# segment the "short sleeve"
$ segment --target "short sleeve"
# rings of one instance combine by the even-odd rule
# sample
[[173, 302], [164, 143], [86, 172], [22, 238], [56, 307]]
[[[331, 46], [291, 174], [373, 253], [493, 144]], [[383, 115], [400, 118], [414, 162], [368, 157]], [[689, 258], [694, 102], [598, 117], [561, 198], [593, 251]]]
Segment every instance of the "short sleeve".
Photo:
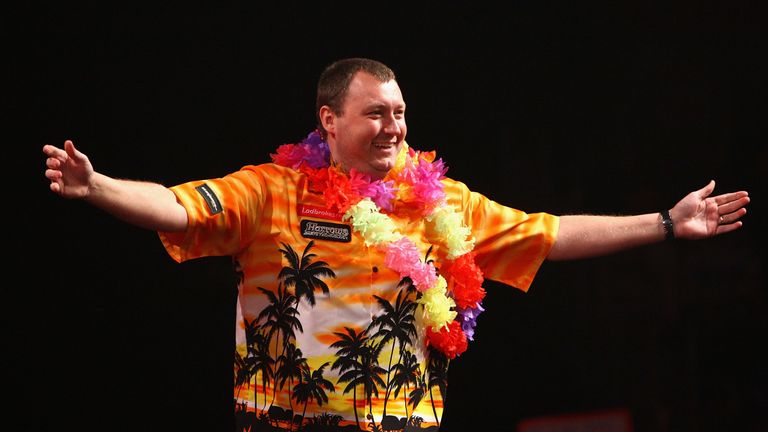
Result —
[[464, 221], [471, 228], [475, 243], [476, 262], [483, 272], [485, 278], [501, 282], [525, 291], [529, 288], [539, 268], [545, 260], [556, 240], [559, 227], [559, 217], [546, 213], [529, 213], [502, 205], [478, 193], [470, 191], [464, 184], [450, 180], [445, 183], [449, 198], [449, 203], [460, 208], [464, 215]]
[[169, 232], [159, 232], [159, 237], [166, 250], [173, 259], [180, 262], [205, 256], [217, 256], [234, 255], [245, 246], [258, 227], [259, 218], [254, 216], [262, 214], [266, 190], [264, 177], [259, 173], [258, 167], [249, 166], [222, 178], [192, 181], [169, 188], [176, 196], [177, 200], [186, 210], [188, 217], [188, 226], [186, 231], [181, 233]]

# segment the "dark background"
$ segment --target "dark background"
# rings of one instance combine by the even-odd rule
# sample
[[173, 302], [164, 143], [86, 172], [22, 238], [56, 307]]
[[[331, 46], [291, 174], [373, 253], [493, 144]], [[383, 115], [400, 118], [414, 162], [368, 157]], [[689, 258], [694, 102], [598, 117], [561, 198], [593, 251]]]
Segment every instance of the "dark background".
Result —
[[648, 213], [671, 207], [684, 195], [716, 179], [716, 193], [748, 189], [752, 200], [741, 231], [705, 241], [665, 243], [583, 261], [544, 264], [529, 293], [487, 281], [486, 308], [470, 350], [453, 362], [443, 430], [513, 430], [520, 420], [541, 416], [611, 410], [629, 411], [635, 431], [768, 431], [768, 388], [766, 254], [766, 73], [765, 14], [754, 1], [723, 2], [509, 2], [502, 8], [479, 5], [370, 3], [206, 5], [75, 4], [14, 6], [6, 17], [10, 75], [5, 100], [11, 137], [3, 163], [19, 184], [7, 178], [6, 214], [11, 276], [3, 285], [2, 322], [6, 345], [2, 380], [12, 430], [232, 430], [231, 384], [235, 291], [225, 257], [176, 264], [167, 256], [155, 234], [122, 223], [80, 202], [62, 200], [48, 191], [41, 145], [72, 139], [100, 171], [116, 177], [151, 180], [170, 185], [193, 179], [222, 176], [246, 164], [265, 162], [277, 145], [300, 140], [314, 127], [314, 86], [322, 67], [339, 57], [364, 56], [379, 59], [395, 69], [408, 106], [409, 144], [423, 150], [436, 149], [450, 167], [449, 175], [502, 203], [531, 212], [621, 214]]

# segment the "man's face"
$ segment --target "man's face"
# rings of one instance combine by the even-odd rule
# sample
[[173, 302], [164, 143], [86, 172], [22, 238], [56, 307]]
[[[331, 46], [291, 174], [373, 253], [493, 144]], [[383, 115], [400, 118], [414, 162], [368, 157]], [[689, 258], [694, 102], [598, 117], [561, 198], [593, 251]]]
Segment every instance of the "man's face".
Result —
[[353, 168], [376, 179], [382, 179], [394, 165], [406, 135], [405, 104], [398, 83], [393, 80], [383, 83], [367, 73], [358, 72], [350, 83], [349, 90], [343, 105], [342, 114], [337, 116], [327, 106], [320, 109], [320, 117], [328, 134], [328, 142], [334, 159], [344, 170], [348, 171]]

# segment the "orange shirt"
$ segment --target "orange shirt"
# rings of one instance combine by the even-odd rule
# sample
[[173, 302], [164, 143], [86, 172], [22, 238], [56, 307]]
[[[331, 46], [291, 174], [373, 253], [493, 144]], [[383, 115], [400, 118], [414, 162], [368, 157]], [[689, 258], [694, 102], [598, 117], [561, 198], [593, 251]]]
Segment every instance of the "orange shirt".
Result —
[[[365, 245], [362, 238], [340, 214], [326, 210], [322, 195], [309, 191], [306, 176], [294, 170], [273, 164], [246, 167], [223, 178], [189, 182], [171, 188], [188, 213], [189, 225], [185, 233], [159, 233], [168, 252], [177, 262], [207, 256], [233, 256], [241, 279], [238, 296], [236, 334], [235, 388], [238, 422], [255, 421], [247, 412], [266, 413], [273, 422], [287, 428], [291, 420], [357, 426], [368, 431], [370, 422], [390, 430], [404, 420], [424, 427], [439, 423], [448, 362], [444, 355], [425, 347], [424, 336], [415, 317], [416, 290], [409, 290], [397, 273], [384, 266], [384, 250]], [[547, 213], [528, 214], [499, 204], [448, 178], [443, 180], [448, 204], [459, 210], [475, 239], [476, 262], [486, 277], [526, 291], [555, 240], [560, 219]], [[447, 252], [427, 240], [424, 219], [398, 204], [390, 215], [400, 233], [409, 237], [438, 269]], [[479, 324], [477, 331], [494, 331]]]

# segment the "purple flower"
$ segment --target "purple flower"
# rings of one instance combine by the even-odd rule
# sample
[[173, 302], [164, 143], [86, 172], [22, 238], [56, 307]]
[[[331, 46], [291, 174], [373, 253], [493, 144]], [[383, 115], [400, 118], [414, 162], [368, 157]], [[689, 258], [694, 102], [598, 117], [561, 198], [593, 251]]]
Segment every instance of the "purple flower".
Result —
[[328, 166], [330, 162], [330, 151], [328, 143], [321, 138], [320, 132], [316, 130], [307, 135], [307, 136], [299, 145], [301, 146], [305, 153], [303, 160], [311, 167], [316, 169]]
[[330, 157], [330, 152], [328, 144], [326, 142], [322, 142], [315, 145], [301, 144], [301, 146], [305, 151], [304, 162], [308, 164], [311, 167], [316, 169], [324, 167], [329, 165]]
[[300, 144], [304, 144], [317, 145], [325, 142], [322, 137], [319, 131], [317, 129], [307, 135], [301, 142]]
[[476, 308], [457, 309], [458, 316], [458, 320], [461, 324], [462, 329], [465, 334], [470, 341], [474, 340], [473, 338], [474, 334], [474, 330], [476, 326], [476, 318], [485, 310], [482, 306], [479, 301]]

